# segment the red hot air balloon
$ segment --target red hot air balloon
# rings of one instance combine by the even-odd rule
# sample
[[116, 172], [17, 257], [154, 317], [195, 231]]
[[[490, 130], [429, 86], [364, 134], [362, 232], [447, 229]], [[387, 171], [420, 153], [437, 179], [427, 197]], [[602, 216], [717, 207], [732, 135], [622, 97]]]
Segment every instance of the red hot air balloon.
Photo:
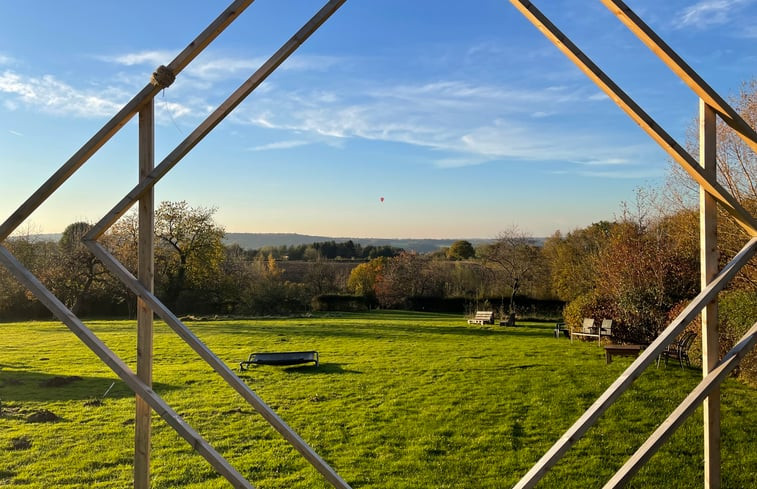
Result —
[[380, 201], [383, 202], [384, 202], [384, 197], [380, 197]]

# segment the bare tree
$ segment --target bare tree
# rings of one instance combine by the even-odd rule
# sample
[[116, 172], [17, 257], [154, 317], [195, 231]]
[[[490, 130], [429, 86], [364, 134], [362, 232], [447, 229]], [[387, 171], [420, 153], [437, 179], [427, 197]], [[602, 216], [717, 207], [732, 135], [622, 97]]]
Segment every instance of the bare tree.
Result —
[[509, 316], [508, 322], [514, 325], [515, 313], [515, 297], [519, 291], [533, 286], [538, 276], [544, 276], [544, 262], [542, 258], [541, 251], [534, 238], [516, 227], [512, 227], [500, 233], [494, 243], [481, 249], [481, 254], [486, 264], [497, 274], [510, 290], [510, 300], [508, 312]]
[[[718, 180], [734, 197], [739, 203], [753, 215], [757, 214], [757, 156], [731, 128], [718, 118], [716, 127], [717, 147], [716, 153]], [[672, 163], [666, 187], [668, 211], [671, 207], [675, 210], [689, 210], [697, 208], [699, 187], [678, 164]], [[719, 208], [718, 241], [723, 261], [727, 260], [740, 250], [744, 243], [746, 237], [743, 230], [733, 220], [730, 215]], [[757, 126], [757, 78], [742, 84], [738, 93], [730, 99], [730, 103], [746, 122], [753, 127]], [[698, 129], [698, 122], [696, 118], [690, 126], [687, 136], [686, 146], [691, 154], [697, 155], [699, 150]], [[757, 287], [757, 266], [749, 264], [742, 271], [737, 280], [752, 287]]]

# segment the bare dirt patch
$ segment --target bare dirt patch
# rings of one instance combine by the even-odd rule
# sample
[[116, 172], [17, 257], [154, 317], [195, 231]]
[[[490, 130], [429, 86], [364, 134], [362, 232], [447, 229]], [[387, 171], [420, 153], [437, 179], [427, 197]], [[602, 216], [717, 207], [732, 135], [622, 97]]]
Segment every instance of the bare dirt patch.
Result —
[[54, 422], [62, 419], [54, 413], [48, 410], [44, 409], [44, 410], [37, 411], [31, 414], [26, 418], [27, 422], [34, 423], [39, 423]]

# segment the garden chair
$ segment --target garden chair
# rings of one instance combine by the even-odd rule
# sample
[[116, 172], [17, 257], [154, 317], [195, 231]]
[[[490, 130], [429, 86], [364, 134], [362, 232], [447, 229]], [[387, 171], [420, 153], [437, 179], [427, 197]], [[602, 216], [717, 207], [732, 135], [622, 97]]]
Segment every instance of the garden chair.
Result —
[[697, 335], [695, 332], [687, 331], [681, 337], [678, 341], [672, 344], [668, 345], [667, 349], [663, 351], [657, 359], [657, 366], [659, 367], [660, 360], [664, 357], [666, 367], [669, 358], [677, 359], [682, 369], [685, 361], [687, 366], [691, 367], [688, 352], [693, 342]]
[[599, 333], [603, 336], [608, 337], [612, 337], [612, 326], [613, 320], [609, 319], [604, 319], [601, 324]]

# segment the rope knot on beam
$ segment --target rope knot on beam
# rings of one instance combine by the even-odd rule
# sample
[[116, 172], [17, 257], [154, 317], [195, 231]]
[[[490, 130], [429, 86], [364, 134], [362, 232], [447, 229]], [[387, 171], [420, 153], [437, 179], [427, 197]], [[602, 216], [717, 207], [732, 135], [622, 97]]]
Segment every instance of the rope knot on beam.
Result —
[[175, 75], [171, 69], [161, 64], [152, 75], [151, 79], [151, 83], [164, 89], [169, 87], [173, 83], [175, 79]]

